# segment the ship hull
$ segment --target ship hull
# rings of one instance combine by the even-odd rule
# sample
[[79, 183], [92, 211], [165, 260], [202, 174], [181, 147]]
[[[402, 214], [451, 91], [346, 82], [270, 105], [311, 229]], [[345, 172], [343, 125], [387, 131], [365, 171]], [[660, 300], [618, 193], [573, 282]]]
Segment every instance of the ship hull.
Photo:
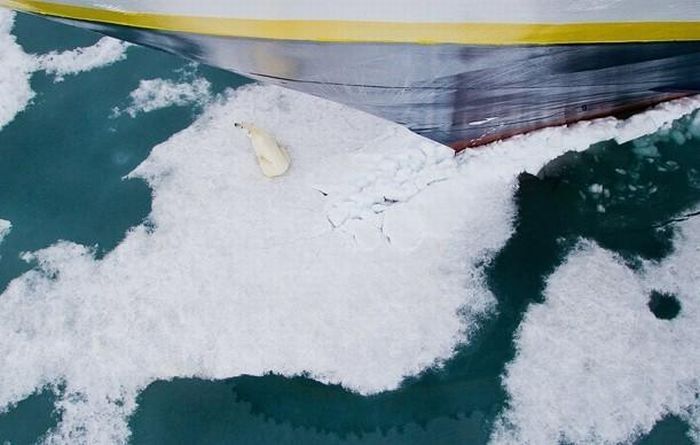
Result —
[[[149, 29], [112, 23], [61, 18], [65, 22], [133, 42], [167, 51], [203, 63], [232, 71], [254, 79], [282, 86], [342, 103], [404, 125], [419, 134], [459, 149], [547, 126], [631, 111], [663, 101], [700, 92], [700, 37], [700, 30], [686, 22], [683, 34], [657, 32], [660, 41], [639, 39], [627, 42], [619, 38], [598, 42], [572, 36], [569, 43], [563, 38], [529, 37], [511, 42], [462, 43], [458, 40], [477, 40], [457, 34], [454, 41], [422, 43], [418, 42], [316, 39], [269, 38]], [[602, 33], [609, 32], [608, 24], [600, 24]]]

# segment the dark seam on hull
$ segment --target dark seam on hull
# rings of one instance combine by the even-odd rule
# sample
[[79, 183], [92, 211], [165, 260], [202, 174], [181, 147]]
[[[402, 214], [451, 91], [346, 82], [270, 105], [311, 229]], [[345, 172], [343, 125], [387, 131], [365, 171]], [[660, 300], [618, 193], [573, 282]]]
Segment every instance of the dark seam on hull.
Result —
[[[433, 90], [440, 91], [463, 90], [470, 90], [479, 91], [486, 87], [493, 87], [493, 85], [471, 86], [464, 86], [460, 85], [449, 87], [408, 85], [410, 86], [390, 86], [362, 84], [357, 84], [315, 80], [309, 80], [289, 78], [254, 72], [249, 72], [248, 75], [287, 82], [306, 84], [364, 88], [375, 89], [400, 90], [424, 90], [428, 91]], [[554, 88], [581, 89], [620, 87], [629, 85], [629, 83], [601, 83], [599, 84], [555, 85], [524, 85], [520, 86], [516, 85], [500, 85], [491, 89], [506, 90], [521, 90], [525, 89], [530, 90], [545, 90]], [[640, 86], [658, 84], [658, 81], [641, 81], [634, 84]]]

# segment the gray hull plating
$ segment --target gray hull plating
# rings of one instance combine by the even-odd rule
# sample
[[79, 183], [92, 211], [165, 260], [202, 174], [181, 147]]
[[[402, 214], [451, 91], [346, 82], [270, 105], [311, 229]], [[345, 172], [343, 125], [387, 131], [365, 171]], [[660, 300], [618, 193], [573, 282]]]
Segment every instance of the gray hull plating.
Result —
[[641, 43], [520, 46], [480, 46], [450, 45], [329, 43], [245, 39], [150, 31], [85, 22], [69, 23], [140, 44], [160, 49], [257, 79], [336, 101], [404, 125], [425, 137], [460, 148], [547, 126], [628, 111], [673, 98], [700, 92], [700, 42]]

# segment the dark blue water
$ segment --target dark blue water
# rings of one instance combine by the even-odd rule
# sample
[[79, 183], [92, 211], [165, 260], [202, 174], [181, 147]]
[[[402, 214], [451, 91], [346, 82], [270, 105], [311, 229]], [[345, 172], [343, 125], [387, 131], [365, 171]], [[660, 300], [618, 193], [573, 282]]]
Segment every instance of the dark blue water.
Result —
[[[304, 378], [256, 377], [245, 376], [217, 382], [188, 379], [154, 383], [139, 396], [139, 407], [129, 422], [134, 444], [198, 443], [275, 444], [289, 443], [316, 444], [486, 444], [494, 419], [508, 401], [499, 377], [514, 355], [513, 336], [528, 306], [541, 302], [545, 280], [583, 236], [625, 257], [633, 267], [638, 258], [663, 259], [672, 251], [673, 226], [664, 223], [700, 202], [697, 173], [700, 169], [700, 141], [692, 140], [680, 148], [673, 142], [659, 143], [660, 162], [673, 162], [678, 168], [663, 171], [632, 153], [631, 144], [620, 146], [612, 142], [601, 143], [581, 154], [571, 154], [557, 160], [536, 176], [521, 174], [516, 200], [518, 211], [516, 233], [487, 269], [488, 283], [499, 301], [499, 314], [486, 322], [472, 342], [441, 368], [407, 380], [399, 390], [366, 397]], [[0, 218], [11, 221], [14, 228], [0, 246], [0, 288], [31, 267], [19, 259], [20, 253], [43, 248], [64, 239], [95, 247], [100, 256], [117, 246], [129, 228], [140, 224], [150, 212], [150, 191], [142, 181], [122, 179], [148, 155], [151, 148], [192, 123], [199, 111], [196, 106], [167, 108], [132, 119], [128, 116], [110, 117], [114, 106], [122, 106], [141, 79], [160, 78], [177, 80], [189, 62], [153, 50], [131, 47], [126, 61], [55, 83], [52, 78], [38, 72], [31, 81], [37, 96], [31, 105], [0, 133]], [[0, 416], [0, 440], [15, 444], [36, 443], [61, 417], [54, 411], [52, 394], [48, 390], [27, 399]], [[93, 44], [99, 36], [32, 17], [20, 16], [14, 31], [26, 51], [38, 53]], [[674, 416], [661, 421], [639, 444], [689, 444], [687, 424]], [[246, 83], [242, 77], [200, 66], [197, 73], [212, 82], [214, 93]], [[604, 214], [580, 194], [592, 184], [602, 184], [614, 194]], [[654, 183], [657, 193], [630, 193], [628, 185]], [[631, 171], [636, 175], [619, 175], [618, 170]]]

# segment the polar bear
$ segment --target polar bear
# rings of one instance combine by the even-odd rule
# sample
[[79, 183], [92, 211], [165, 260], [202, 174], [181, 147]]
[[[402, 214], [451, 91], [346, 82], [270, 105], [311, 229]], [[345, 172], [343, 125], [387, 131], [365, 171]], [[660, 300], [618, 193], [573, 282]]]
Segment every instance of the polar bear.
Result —
[[256, 155], [258, 163], [264, 175], [271, 178], [283, 175], [289, 168], [291, 161], [289, 154], [270, 134], [250, 123], [235, 123], [235, 126], [244, 130], [250, 139]]

